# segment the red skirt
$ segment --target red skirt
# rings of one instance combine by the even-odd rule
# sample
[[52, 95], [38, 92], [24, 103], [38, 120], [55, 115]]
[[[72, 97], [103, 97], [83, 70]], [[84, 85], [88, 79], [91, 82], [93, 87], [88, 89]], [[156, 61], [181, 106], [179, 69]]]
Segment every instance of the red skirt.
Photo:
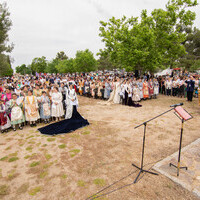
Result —
[[4, 126], [7, 122], [7, 118], [5, 114], [5, 112], [1, 113], [0, 114], [0, 126]]

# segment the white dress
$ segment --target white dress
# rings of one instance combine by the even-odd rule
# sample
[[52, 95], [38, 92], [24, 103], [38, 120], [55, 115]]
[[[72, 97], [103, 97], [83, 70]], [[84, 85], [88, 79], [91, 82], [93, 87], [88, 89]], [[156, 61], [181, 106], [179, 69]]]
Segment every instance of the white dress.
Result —
[[[52, 93], [52, 111], [51, 116], [54, 117], [60, 117], [64, 115], [63, 105], [62, 100], [62, 94], [59, 92], [55, 93]], [[57, 102], [57, 106], [56, 104]]]
[[[67, 94], [65, 102], [66, 104], [66, 114], [65, 119], [70, 119], [72, 117], [73, 111], [73, 106], [76, 105], [74, 106], [78, 107], [78, 99], [76, 94], [75, 89], [69, 89]], [[75, 101], [72, 101], [73, 98]]]
[[114, 89], [111, 94], [109, 99], [108, 102], [112, 102], [116, 104], [119, 104], [120, 102], [120, 97], [121, 87], [120, 82], [115, 82], [114, 85]]

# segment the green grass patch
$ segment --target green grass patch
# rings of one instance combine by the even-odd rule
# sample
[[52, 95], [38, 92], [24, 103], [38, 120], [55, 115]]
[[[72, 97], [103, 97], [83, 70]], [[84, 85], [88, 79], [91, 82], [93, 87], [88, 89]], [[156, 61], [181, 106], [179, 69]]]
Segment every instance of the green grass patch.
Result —
[[34, 188], [33, 188], [29, 191], [29, 195], [33, 196], [37, 194], [37, 193], [41, 191], [41, 187], [39, 186]]
[[74, 138], [78, 138], [76, 139], [80, 138], [80, 135], [76, 134], [73, 134], [69, 137]]
[[85, 182], [83, 180], [79, 180], [77, 183], [78, 186], [80, 187], [84, 187], [85, 186]]
[[95, 179], [93, 182], [94, 184], [100, 186], [104, 186], [106, 183], [104, 179]]
[[70, 151], [70, 156], [73, 157], [77, 155], [80, 151], [80, 149], [74, 149]]
[[10, 192], [7, 191], [9, 191], [9, 187], [6, 185], [0, 185], [0, 195], [6, 195]]
[[43, 146], [42, 144], [42, 147], [46, 147], [47, 145], [48, 144], [44, 144]]
[[64, 179], [68, 178], [67, 177], [66, 173], [65, 175], [64, 173], [61, 177]]
[[45, 178], [48, 174], [48, 172], [46, 171], [44, 171], [40, 173], [39, 178]]
[[62, 149], [66, 148], [66, 145], [64, 144], [62, 144], [58, 146], [61, 150]]
[[7, 175], [8, 180], [10, 180], [14, 179], [17, 175], [15, 172], [17, 171], [13, 170], [8, 174], [8, 177]]
[[47, 138], [47, 141], [50, 142], [55, 141], [57, 139], [55, 138]]
[[33, 146], [29, 146], [25, 149], [30, 152], [31, 152], [33, 148], [31, 147]]
[[52, 158], [52, 155], [50, 154], [45, 154], [45, 158], [48, 160]]
[[85, 131], [80, 134], [84, 135], [89, 135], [90, 133], [90, 131]]
[[16, 152], [14, 153], [9, 154], [9, 157], [15, 157], [19, 154]]
[[19, 159], [18, 157], [12, 157], [7, 161], [9, 162], [13, 162]]
[[10, 150], [11, 148], [11, 146], [10, 146], [5, 149], [6, 150]]
[[2, 169], [0, 169], [0, 178], [4, 177], [2, 175]]
[[36, 137], [32, 135], [28, 137], [25, 139], [29, 139], [34, 137]]
[[0, 160], [0, 161], [4, 161], [8, 159], [8, 156], [4, 156], [6, 157], [2, 157]]
[[40, 162], [39, 161], [35, 161], [31, 163], [30, 166], [31, 167], [37, 167], [35, 166], [40, 165]]

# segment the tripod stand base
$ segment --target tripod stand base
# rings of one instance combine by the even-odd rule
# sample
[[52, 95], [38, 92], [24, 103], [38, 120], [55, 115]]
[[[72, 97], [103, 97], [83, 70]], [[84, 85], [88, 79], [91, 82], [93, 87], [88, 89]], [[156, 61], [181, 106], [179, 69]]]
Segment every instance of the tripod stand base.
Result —
[[159, 175], [158, 174], [147, 170], [142, 169], [144, 168], [139, 167], [134, 164], [131, 165], [133, 166], [140, 170], [135, 180], [134, 179], [134, 183], [137, 183], [138, 179], [142, 173], [147, 173], [155, 175]]
[[[179, 169], [184, 169], [188, 170], [188, 167], [180, 167], [175, 165], [171, 163], [169, 164], [170, 168], [172, 166], [176, 168], [177, 168], [177, 176], [179, 176]], [[179, 166], [179, 163], [178, 164]]]

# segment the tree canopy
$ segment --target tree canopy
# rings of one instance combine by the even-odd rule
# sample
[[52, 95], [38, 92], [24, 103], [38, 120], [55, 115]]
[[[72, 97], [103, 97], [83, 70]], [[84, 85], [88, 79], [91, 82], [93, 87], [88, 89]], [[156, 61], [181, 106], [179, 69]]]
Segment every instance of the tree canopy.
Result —
[[195, 13], [186, 9], [197, 5], [197, 0], [170, 0], [167, 4], [165, 9], [154, 9], [148, 17], [146, 9], [142, 11], [140, 18], [136, 17], [126, 18], [125, 16], [120, 19], [113, 17], [107, 22], [101, 21], [100, 32], [100, 36], [105, 44], [105, 48], [98, 53], [103, 56], [110, 55], [112, 62], [126, 68], [129, 71], [137, 70], [148, 71], [155, 71], [159, 68], [172, 67], [179, 57], [186, 54], [185, 48], [182, 43], [186, 40], [187, 34], [184, 30], [185, 27], [192, 26], [193, 22], [195, 19]]

